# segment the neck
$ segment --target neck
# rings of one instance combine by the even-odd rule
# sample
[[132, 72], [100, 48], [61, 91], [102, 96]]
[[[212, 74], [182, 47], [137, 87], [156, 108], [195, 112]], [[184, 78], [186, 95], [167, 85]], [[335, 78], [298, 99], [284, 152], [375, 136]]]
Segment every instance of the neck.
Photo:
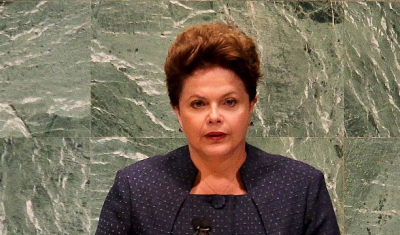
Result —
[[229, 156], [202, 156], [190, 153], [193, 162], [199, 171], [195, 182], [191, 191], [192, 194], [229, 194], [236, 195], [245, 194], [246, 192], [245, 188], [240, 176], [239, 171], [240, 168], [246, 159], [245, 147], [243, 150]]
[[191, 158], [194, 164], [201, 174], [206, 176], [211, 175], [218, 177], [226, 177], [230, 178], [232, 176], [237, 175], [238, 171], [243, 164], [246, 158], [246, 152], [244, 147], [242, 151], [237, 151], [228, 156], [215, 156], [217, 155], [209, 156], [205, 156], [199, 155], [192, 151], [190, 151]]

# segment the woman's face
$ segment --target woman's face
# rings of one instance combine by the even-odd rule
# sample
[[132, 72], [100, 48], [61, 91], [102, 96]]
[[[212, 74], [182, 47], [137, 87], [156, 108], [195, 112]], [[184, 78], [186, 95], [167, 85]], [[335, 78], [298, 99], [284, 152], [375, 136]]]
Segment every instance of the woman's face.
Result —
[[246, 91], [243, 83], [240, 79], [233, 71], [219, 67], [214, 67], [210, 68], [198, 70], [185, 80], [179, 102], [179, 107], [173, 107], [183, 131], [187, 138], [190, 151], [192, 155], [203, 157], [209, 157], [220, 156], [229, 157], [239, 153], [243, 153], [245, 144], [245, 138], [250, 121], [252, 112], [257, 98], [249, 102], [249, 96]]

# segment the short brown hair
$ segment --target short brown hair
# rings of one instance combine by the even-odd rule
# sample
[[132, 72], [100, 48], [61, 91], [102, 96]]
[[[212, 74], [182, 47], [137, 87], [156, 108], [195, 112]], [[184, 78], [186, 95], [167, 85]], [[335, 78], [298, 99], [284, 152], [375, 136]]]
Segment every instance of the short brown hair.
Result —
[[190, 27], [178, 35], [174, 43], [170, 46], [164, 67], [169, 98], [172, 106], [178, 106], [184, 80], [197, 70], [214, 66], [220, 66], [234, 72], [240, 77], [251, 100], [255, 98], [256, 94], [257, 84], [261, 76], [259, 59], [255, 44], [251, 38], [246, 36], [244, 32], [238, 29], [234, 25], [219, 23], [209, 23]]

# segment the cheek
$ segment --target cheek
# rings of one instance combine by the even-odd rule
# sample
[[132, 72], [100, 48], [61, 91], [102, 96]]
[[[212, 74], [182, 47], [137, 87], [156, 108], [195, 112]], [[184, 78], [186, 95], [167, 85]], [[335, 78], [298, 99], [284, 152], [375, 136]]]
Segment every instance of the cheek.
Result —
[[181, 121], [182, 123], [186, 128], [187, 129], [196, 129], [200, 126], [202, 122], [201, 118], [198, 117], [200, 116], [194, 115], [187, 115], [183, 114], [181, 117]]
[[244, 109], [239, 115], [240, 122], [241, 121], [245, 121], [250, 120], [251, 116], [251, 113], [246, 109]]

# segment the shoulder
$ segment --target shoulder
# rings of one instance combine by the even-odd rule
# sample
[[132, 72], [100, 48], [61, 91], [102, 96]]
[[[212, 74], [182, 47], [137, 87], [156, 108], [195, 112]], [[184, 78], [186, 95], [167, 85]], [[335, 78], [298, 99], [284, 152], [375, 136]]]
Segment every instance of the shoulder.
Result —
[[264, 169], [273, 170], [280, 170], [284, 169], [289, 172], [298, 172], [302, 174], [319, 174], [320, 171], [314, 167], [304, 162], [289, 158], [288, 157], [275, 154], [268, 153], [258, 148], [248, 144], [248, 160], [251, 164], [251, 166], [256, 168], [260, 170]]
[[196, 173], [196, 169], [193, 164], [190, 158], [189, 151], [187, 146], [183, 146], [168, 153], [164, 155], [156, 155], [132, 164], [118, 171], [117, 178], [124, 178], [129, 181], [130, 184], [138, 185], [142, 184], [147, 185], [152, 182], [160, 182], [158, 183], [167, 182], [172, 183], [175, 181], [179, 181], [187, 179], [191, 179]]
[[252, 178], [255, 185], [256, 184], [276, 184], [280, 185], [284, 184], [286, 185], [290, 184], [299, 187], [305, 187], [313, 182], [323, 180], [323, 175], [321, 171], [306, 163], [280, 155], [271, 154], [249, 144], [247, 147], [248, 156], [242, 173], [245, 178]]
[[[281, 229], [272, 226], [275, 224], [290, 224], [293, 226], [284, 227], [285, 233], [290, 234], [300, 231], [310, 230], [306, 233], [316, 233], [321, 234], [325, 231], [332, 230], [328, 234], [339, 234], [336, 221], [335, 215], [325, 183], [324, 176], [321, 171], [306, 163], [297, 160], [282, 156], [268, 153], [252, 146], [248, 146], [248, 158], [246, 162], [243, 179], [248, 189], [262, 214], [263, 220], [271, 222], [267, 226], [271, 231]], [[319, 231], [313, 231], [319, 229]]]
[[183, 163], [185, 158], [189, 158], [187, 146], [183, 146], [165, 154], [156, 155], [136, 162], [118, 171], [122, 174], [133, 174], [138, 173], [136, 174], [142, 175], [148, 173], [153, 173], [157, 172], [165, 170], [163, 169], [174, 165], [175, 164]]

